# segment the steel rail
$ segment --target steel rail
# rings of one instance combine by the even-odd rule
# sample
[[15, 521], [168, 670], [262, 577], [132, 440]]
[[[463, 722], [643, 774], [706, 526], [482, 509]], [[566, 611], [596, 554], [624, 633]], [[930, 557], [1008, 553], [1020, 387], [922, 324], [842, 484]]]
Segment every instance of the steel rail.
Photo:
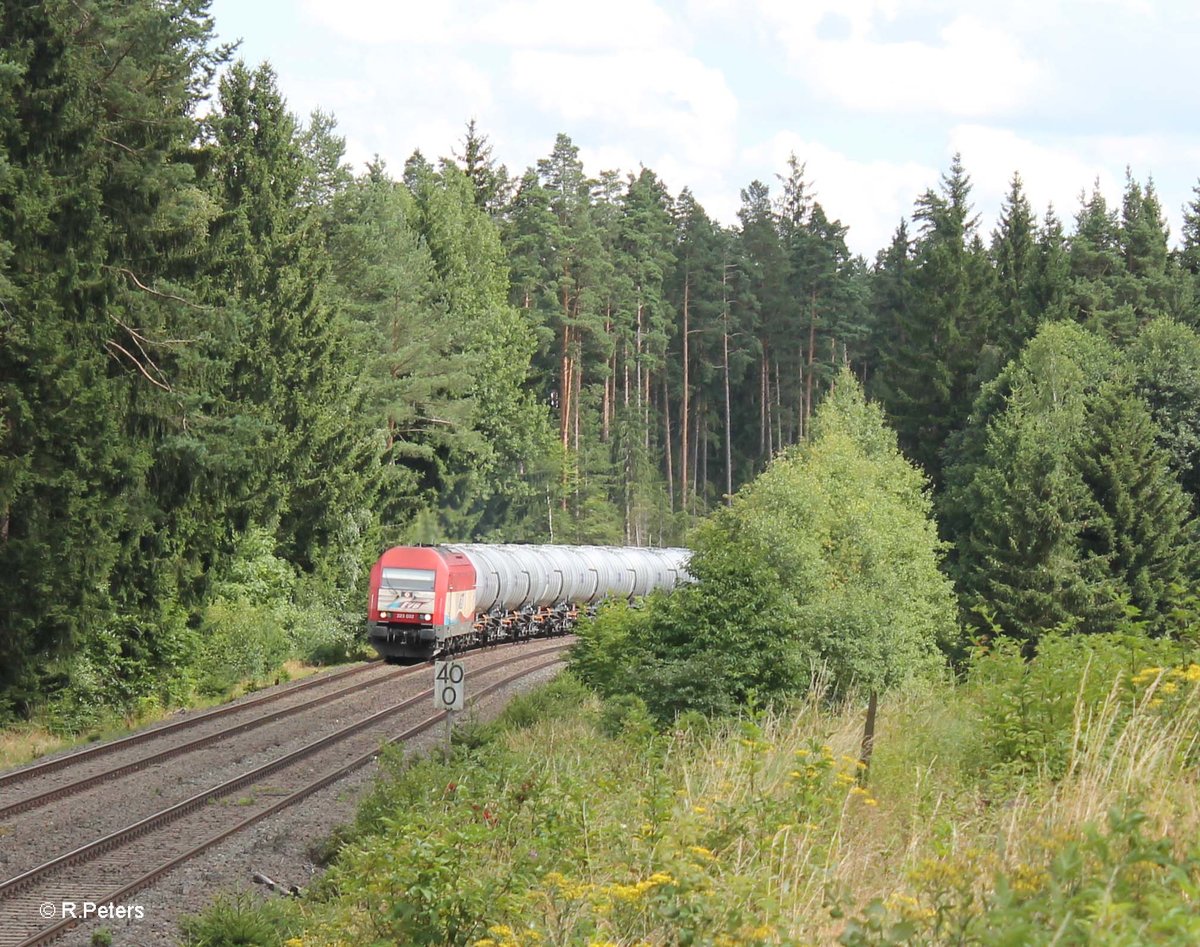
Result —
[[[230, 794], [351, 735], [412, 706], [431, 695], [433, 689], [428, 689], [350, 724], [277, 758], [200, 792], [139, 821], [86, 844], [0, 883], [0, 901], [65, 868], [90, 861], [145, 834], [177, 820], [213, 800]], [[563, 650], [569, 646], [561, 645], [556, 647], [513, 657], [482, 670], [492, 670], [550, 652]]]
[[380, 667], [383, 662], [375, 660], [335, 672], [317, 674], [285, 685], [261, 696], [235, 703], [228, 703], [165, 725], [139, 731], [120, 738], [19, 768], [0, 775], [0, 788], [17, 783], [144, 742], [200, 724], [209, 720], [280, 700], [306, 689], [323, 685]]
[[399, 669], [370, 681], [348, 685], [328, 694], [312, 698], [299, 704], [261, 715], [194, 739], [139, 758], [127, 763], [14, 802], [0, 808], [0, 820], [80, 792], [96, 785], [241, 734], [282, 718], [313, 709], [348, 695], [411, 675], [425, 668], [417, 667]]
[[[375, 748], [280, 799], [269, 807], [204, 840], [178, 856], [142, 875], [115, 892], [104, 895], [105, 903], [119, 904], [182, 864], [224, 840], [285, 809], [300, 802], [372, 761], [379, 755], [379, 749]], [[79, 925], [83, 919], [65, 918], [18, 943], [15, 947], [40, 947], [51, 942]], [[554, 658], [508, 676], [480, 690], [469, 702], [472, 706], [492, 693], [522, 678], [561, 663], [561, 658]], [[434, 726], [447, 716], [446, 711], [439, 711], [400, 734], [386, 741], [383, 745], [394, 745], [409, 740]], [[567, 650], [568, 644], [499, 662], [486, 670], [493, 670], [541, 655]], [[432, 688], [389, 709], [395, 710], [432, 696]], [[262, 769], [275, 768], [269, 764]]]

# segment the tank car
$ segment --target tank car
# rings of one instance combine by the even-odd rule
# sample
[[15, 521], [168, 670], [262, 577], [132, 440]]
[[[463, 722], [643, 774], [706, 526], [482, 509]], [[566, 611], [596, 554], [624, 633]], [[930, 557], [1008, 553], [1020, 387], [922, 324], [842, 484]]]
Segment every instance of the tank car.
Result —
[[670, 589], [689, 579], [687, 569], [688, 549], [570, 545], [468, 544], [432, 546], [400, 546], [387, 550], [371, 569], [368, 607], [368, 636], [371, 645], [389, 662], [413, 662], [479, 645], [570, 631], [581, 611], [588, 612], [604, 598], [631, 599], [658, 589]]

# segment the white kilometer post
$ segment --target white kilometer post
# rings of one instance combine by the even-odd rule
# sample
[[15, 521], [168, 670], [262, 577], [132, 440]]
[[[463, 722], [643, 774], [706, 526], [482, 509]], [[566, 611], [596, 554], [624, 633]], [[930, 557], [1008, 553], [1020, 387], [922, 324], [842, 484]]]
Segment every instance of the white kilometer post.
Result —
[[448, 758], [451, 750], [451, 740], [454, 714], [464, 708], [465, 682], [465, 665], [459, 661], [435, 661], [434, 668], [435, 674], [434, 689], [435, 706], [439, 709], [446, 711], [445, 744], [445, 753]]

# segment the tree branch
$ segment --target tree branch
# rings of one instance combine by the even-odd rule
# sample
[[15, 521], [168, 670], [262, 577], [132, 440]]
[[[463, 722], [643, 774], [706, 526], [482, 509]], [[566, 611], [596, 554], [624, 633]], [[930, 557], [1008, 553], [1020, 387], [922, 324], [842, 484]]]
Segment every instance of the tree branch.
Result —
[[154, 385], [165, 391], [171, 392], [173, 390], [169, 385], [154, 378], [148, 373], [143, 365], [126, 349], [118, 343], [112, 340], [106, 340], [105, 345], [107, 347], [114, 348], [126, 356], [141, 373]]
[[206, 308], [179, 296], [158, 291], [151, 288], [142, 283], [132, 271], [126, 268], [105, 265], [105, 268], [126, 275], [137, 288], [154, 296], [179, 302], [198, 310], [204, 311]]

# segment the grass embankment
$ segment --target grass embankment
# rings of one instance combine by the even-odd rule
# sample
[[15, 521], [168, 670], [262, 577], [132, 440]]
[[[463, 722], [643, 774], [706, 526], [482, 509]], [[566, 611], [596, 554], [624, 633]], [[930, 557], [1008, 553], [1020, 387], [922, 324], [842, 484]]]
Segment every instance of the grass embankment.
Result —
[[689, 717], [667, 732], [656, 732], [637, 701], [600, 702], [568, 676], [512, 705], [497, 725], [466, 729], [453, 760], [427, 759], [406, 768], [395, 759], [322, 882], [300, 903], [275, 902], [263, 913], [245, 901], [225, 901], [187, 927], [192, 944], [353, 945], [397, 943], [505, 947], [532, 945], [734, 944], [1191, 944], [1200, 939], [1200, 819], [1196, 772], [1200, 709], [1200, 665], [1149, 665], [1143, 652], [1115, 642], [1049, 647], [1032, 665], [1003, 650], [976, 661], [969, 682], [883, 700], [870, 782], [860, 785], [856, 760], [863, 721], [860, 703], [831, 708], [818, 699], [739, 721], [712, 723]]
[[70, 747], [116, 738], [160, 721], [180, 711], [203, 709], [227, 702], [264, 687], [309, 676], [327, 668], [293, 659], [284, 662], [276, 673], [242, 680], [225, 692], [218, 694], [193, 692], [183, 700], [166, 707], [159, 699], [142, 699], [133, 708], [123, 712], [113, 708], [100, 711], [98, 722], [80, 730], [66, 730], [55, 722], [47, 722], [38, 718], [0, 731], [0, 771], [29, 762]]

